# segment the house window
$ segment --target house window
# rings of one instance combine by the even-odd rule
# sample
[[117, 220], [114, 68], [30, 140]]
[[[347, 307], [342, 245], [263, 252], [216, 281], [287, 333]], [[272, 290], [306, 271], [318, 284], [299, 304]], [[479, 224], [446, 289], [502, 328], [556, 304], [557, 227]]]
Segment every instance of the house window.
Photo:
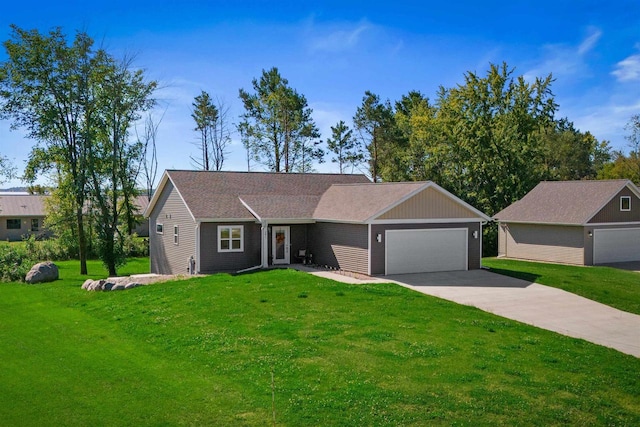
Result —
[[21, 229], [21, 220], [19, 219], [7, 219], [6, 222], [6, 228], [9, 230], [13, 229], [14, 230], [18, 229], [17, 230]]
[[631, 197], [629, 196], [621, 196], [620, 199], [620, 210], [623, 211], [630, 211], [631, 209]]
[[174, 225], [173, 240], [174, 238], [174, 245], [178, 245], [179, 239], [179, 229], [178, 225]]
[[33, 232], [39, 231], [39, 219], [35, 218], [31, 219], [31, 231], [35, 231]]
[[243, 252], [243, 226], [218, 226], [218, 252]]
[[156, 233], [159, 234], [163, 234], [163, 224], [159, 223], [157, 224], [156, 225]]

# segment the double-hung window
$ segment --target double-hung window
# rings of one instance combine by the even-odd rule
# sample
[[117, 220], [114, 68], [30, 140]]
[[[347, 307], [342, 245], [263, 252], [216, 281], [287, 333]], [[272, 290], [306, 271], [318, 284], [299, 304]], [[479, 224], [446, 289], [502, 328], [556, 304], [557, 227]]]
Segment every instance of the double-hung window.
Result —
[[243, 244], [243, 225], [234, 225], [232, 226], [218, 226], [218, 252], [243, 252], [244, 249]]
[[174, 225], [173, 240], [174, 245], [178, 245], [179, 241], [179, 227], [178, 225]]
[[35, 231], [33, 232], [39, 231], [39, 220], [38, 218], [35, 218], [31, 219], [31, 231]]

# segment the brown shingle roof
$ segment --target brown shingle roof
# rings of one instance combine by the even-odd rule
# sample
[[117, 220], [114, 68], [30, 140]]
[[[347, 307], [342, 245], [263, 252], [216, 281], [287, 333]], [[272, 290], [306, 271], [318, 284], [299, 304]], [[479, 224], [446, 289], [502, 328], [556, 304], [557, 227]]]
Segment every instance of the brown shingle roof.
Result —
[[44, 200], [50, 196], [38, 195], [4, 195], [0, 197], [0, 216], [6, 217], [9, 216], [13, 217], [36, 216], [45, 216], [45, 209]]
[[366, 220], [428, 184], [424, 182], [402, 182], [400, 183], [373, 183], [342, 185], [333, 185], [322, 196], [313, 216], [316, 219], [352, 221], [362, 222]]
[[635, 186], [628, 180], [596, 180], [591, 181], [571, 181], [541, 182], [532, 190], [520, 200], [514, 203], [495, 215], [494, 219], [506, 222], [520, 222], [566, 224], [582, 225], [586, 223], [600, 210], [623, 188], [628, 185]]
[[[267, 218], [292, 218], [299, 214], [303, 218], [310, 218], [308, 213], [312, 212], [313, 198], [319, 198], [332, 184], [365, 183], [370, 181], [363, 175], [317, 174], [290, 174], [259, 172], [224, 172], [169, 170], [167, 174], [178, 190], [195, 219], [212, 219], [216, 218], [233, 219], [255, 219], [242, 203], [240, 197], [246, 202], [250, 199], [255, 205], [260, 214]], [[294, 206], [293, 200], [298, 202], [299, 206]], [[269, 200], [273, 206], [268, 205]]]

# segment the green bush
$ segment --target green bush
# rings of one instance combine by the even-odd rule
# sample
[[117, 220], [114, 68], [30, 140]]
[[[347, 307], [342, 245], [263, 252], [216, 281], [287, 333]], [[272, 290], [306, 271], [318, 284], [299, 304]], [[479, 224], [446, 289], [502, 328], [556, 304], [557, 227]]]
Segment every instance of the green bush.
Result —
[[23, 281], [28, 271], [34, 263], [33, 258], [31, 258], [25, 246], [12, 244], [10, 245], [0, 245], [0, 282]]
[[33, 235], [25, 239], [25, 247], [27, 252], [31, 258], [41, 261], [56, 261], [73, 259], [76, 254], [76, 250], [74, 247], [68, 248], [60, 239], [53, 239], [37, 240]]

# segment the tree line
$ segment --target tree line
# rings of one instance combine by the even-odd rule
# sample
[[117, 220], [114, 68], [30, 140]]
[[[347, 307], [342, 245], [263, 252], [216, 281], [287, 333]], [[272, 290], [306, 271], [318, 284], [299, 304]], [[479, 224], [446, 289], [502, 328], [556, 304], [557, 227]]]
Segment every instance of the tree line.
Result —
[[[336, 164], [340, 173], [365, 172], [373, 181], [434, 181], [491, 216], [523, 196], [542, 180], [565, 180], [607, 178], [628, 178], [640, 183], [640, 115], [633, 116], [628, 126], [631, 154], [611, 150], [608, 143], [577, 129], [568, 118], [558, 117], [551, 75], [527, 81], [506, 64], [491, 64], [485, 73], [465, 72], [462, 83], [452, 88], [439, 87], [433, 100], [418, 91], [411, 91], [392, 103], [367, 90], [349, 123], [342, 119], [331, 128], [331, 135], [323, 141], [306, 97], [293, 88], [274, 66], [251, 81], [251, 88], [238, 90], [244, 111], [233, 124], [226, 103], [203, 90], [194, 99], [191, 113], [198, 138], [198, 154], [190, 158], [195, 169], [223, 170], [235, 132], [246, 151], [247, 171], [256, 165], [278, 173], [308, 173], [327, 159]], [[86, 255], [95, 250], [113, 275], [124, 260], [125, 237], [135, 228], [133, 201], [142, 182], [150, 199], [157, 174], [156, 140], [159, 123], [149, 112], [157, 105], [154, 95], [158, 83], [147, 79], [143, 71], [133, 67], [130, 58], [119, 60], [100, 47], [84, 32], [77, 32], [70, 42], [59, 27], [45, 34], [12, 26], [11, 38], [3, 43], [9, 58], [0, 65], [0, 118], [11, 120], [13, 128], [23, 128], [35, 142], [23, 178], [32, 183], [41, 172], [51, 173], [55, 182], [48, 226], [70, 245], [76, 245], [82, 273], [86, 274]], [[0, 178], [15, 176], [15, 167], [0, 154]]]

